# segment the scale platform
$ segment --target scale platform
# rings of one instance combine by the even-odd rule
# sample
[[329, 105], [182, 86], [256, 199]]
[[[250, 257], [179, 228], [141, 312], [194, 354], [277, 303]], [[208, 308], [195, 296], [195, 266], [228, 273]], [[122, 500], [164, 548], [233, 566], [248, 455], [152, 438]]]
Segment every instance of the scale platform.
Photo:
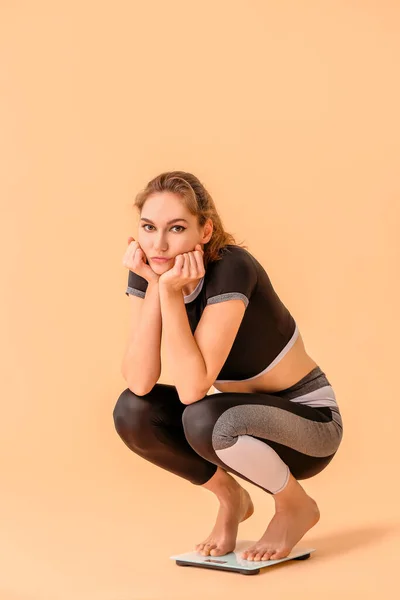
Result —
[[246, 575], [254, 575], [259, 573], [261, 569], [275, 565], [286, 561], [295, 560], [304, 560], [310, 558], [311, 553], [315, 551], [315, 548], [295, 547], [287, 557], [279, 559], [260, 561], [249, 561], [241, 558], [241, 554], [249, 547], [255, 543], [254, 541], [242, 541], [237, 543], [234, 551], [224, 555], [218, 556], [204, 556], [195, 551], [177, 555], [170, 556], [170, 559], [176, 560], [177, 566], [188, 566], [229, 571], [231, 571]]

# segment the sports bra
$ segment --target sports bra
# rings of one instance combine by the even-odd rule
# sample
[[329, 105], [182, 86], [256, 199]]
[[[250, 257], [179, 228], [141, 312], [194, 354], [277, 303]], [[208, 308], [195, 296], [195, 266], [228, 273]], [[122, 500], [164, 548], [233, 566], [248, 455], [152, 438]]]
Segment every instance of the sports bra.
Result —
[[[223, 247], [220, 252], [221, 259], [208, 264], [205, 274], [191, 294], [183, 297], [192, 335], [206, 306], [234, 299], [242, 300], [246, 308], [242, 321], [229, 354], [215, 382], [222, 383], [251, 380], [272, 369], [292, 347], [299, 334], [296, 322], [275, 291], [268, 275], [263, 267], [251, 253], [240, 246], [230, 244]], [[126, 295], [132, 294], [144, 299], [148, 284], [147, 280], [129, 270]]]

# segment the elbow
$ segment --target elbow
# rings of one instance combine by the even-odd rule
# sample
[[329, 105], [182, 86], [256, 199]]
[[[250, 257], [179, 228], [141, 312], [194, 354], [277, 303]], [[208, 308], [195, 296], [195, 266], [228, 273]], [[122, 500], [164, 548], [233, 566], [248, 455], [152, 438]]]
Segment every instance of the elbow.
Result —
[[149, 369], [142, 369], [141, 366], [123, 361], [120, 368], [120, 372], [129, 389], [136, 395], [143, 396], [151, 392], [151, 391], [159, 380], [161, 373], [161, 364], [158, 369], [151, 365]]
[[179, 396], [180, 402], [185, 405], [188, 405], [192, 403], [192, 401], [190, 401], [190, 399], [183, 398], [180, 394]]
[[132, 393], [138, 396], [144, 396], [148, 394], [152, 391], [158, 381], [158, 377], [157, 380], [149, 383], [144, 383], [146, 384], [141, 383], [136, 380], [133, 381], [128, 379], [126, 380], [128, 387]]
[[186, 405], [189, 405], [199, 401], [205, 398], [207, 394], [208, 388], [206, 391], [202, 390], [197, 393], [193, 393], [193, 390], [191, 394], [186, 396], [184, 395], [179, 394], [180, 402]]
[[128, 387], [131, 392], [137, 396], [144, 396], [148, 394], [153, 388], [149, 389], [141, 389], [139, 388], [135, 385], [128, 384]]

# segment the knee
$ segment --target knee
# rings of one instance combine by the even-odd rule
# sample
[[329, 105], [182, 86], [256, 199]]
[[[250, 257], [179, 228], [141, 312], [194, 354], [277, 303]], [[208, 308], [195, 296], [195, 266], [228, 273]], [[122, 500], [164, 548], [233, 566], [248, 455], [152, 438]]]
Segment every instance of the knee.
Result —
[[193, 448], [199, 448], [203, 446], [206, 440], [211, 439], [212, 431], [214, 423], [212, 417], [211, 411], [209, 409], [209, 403], [200, 401], [189, 405], [184, 410], [182, 416], [182, 422], [186, 439]]
[[150, 420], [151, 404], [143, 397], [135, 395], [128, 387], [119, 397], [113, 411], [113, 417], [115, 428], [119, 435], [124, 439], [130, 439], [145, 435]]

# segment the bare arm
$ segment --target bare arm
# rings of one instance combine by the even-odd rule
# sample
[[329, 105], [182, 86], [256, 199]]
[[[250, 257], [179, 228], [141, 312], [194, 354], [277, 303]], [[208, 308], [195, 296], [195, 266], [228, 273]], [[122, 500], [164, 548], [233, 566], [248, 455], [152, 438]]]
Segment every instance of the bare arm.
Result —
[[205, 362], [191, 331], [185, 306], [182, 291], [173, 291], [160, 284], [160, 301], [162, 317], [162, 330], [165, 340], [169, 363], [173, 378], [180, 400], [184, 404], [189, 404], [207, 394], [207, 390], [203, 390], [206, 384], [207, 374]]
[[148, 285], [144, 299], [134, 297], [133, 301], [142, 305], [135, 304], [132, 308], [129, 330], [129, 335], [121, 369], [122, 374], [132, 392], [138, 395], [144, 395], [150, 392], [159, 379], [161, 372], [161, 340], [162, 322], [158, 282], [151, 281]]

